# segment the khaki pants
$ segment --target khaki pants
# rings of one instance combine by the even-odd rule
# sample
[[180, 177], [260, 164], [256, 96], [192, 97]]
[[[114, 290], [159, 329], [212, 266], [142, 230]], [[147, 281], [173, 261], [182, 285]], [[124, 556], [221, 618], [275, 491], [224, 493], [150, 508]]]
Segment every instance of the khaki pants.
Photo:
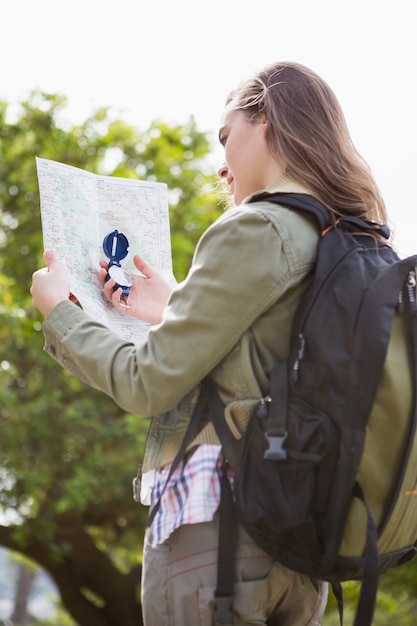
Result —
[[[182, 526], [173, 533], [167, 542], [154, 548], [149, 544], [151, 529], [146, 532], [143, 558], [142, 597], [143, 616], [145, 626], [212, 626], [213, 601], [217, 575], [218, 516], [212, 522]], [[296, 573], [272, 561], [261, 549], [257, 547], [240, 526], [238, 534], [234, 612], [234, 622], [236, 626], [320, 626], [327, 600], [327, 584]]]

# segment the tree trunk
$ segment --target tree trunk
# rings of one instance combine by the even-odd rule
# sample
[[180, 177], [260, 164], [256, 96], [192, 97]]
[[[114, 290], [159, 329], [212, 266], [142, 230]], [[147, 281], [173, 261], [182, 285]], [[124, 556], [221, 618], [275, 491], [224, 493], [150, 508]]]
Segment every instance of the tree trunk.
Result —
[[28, 626], [30, 623], [30, 617], [28, 609], [30, 595], [33, 585], [36, 573], [28, 568], [22, 563], [18, 565], [18, 567], [14, 603], [14, 609], [11, 615], [10, 620], [17, 626]]
[[[60, 547], [62, 551], [59, 557], [52, 551], [33, 534], [23, 544], [17, 544], [14, 539], [12, 526], [7, 527], [0, 525], [0, 544], [10, 549], [17, 550], [43, 567], [50, 575], [56, 584], [64, 607], [79, 626], [143, 626], [141, 607], [138, 590], [140, 579], [140, 565], [135, 566], [128, 572], [119, 571], [107, 554], [98, 548], [87, 531], [74, 522], [73, 526], [64, 523], [66, 530], [49, 539], [49, 547]], [[25, 622], [16, 622], [16, 626], [25, 626]]]

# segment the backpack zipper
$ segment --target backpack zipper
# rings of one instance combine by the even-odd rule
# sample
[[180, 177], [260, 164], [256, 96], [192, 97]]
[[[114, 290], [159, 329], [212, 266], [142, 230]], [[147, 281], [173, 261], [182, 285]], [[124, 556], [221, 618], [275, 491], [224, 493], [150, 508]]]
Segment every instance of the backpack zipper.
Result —
[[[308, 309], [304, 311], [304, 314], [299, 325], [300, 329], [301, 329], [298, 335], [298, 344], [297, 355], [291, 367], [289, 374], [291, 381], [294, 382], [298, 381], [300, 373], [300, 364], [303, 360], [305, 355], [306, 338], [304, 334], [304, 329], [308, 321], [310, 313], [314, 306], [316, 301], [320, 296], [322, 290], [330, 277], [337, 269], [340, 263], [344, 261], [346, 257], [355, 252], [355, 248], [348, 250], [337, 262], [332, 269], [322, 280], [319, 288], [315, 295], [315, 297], [310, 303]], [[331, 232], [335, 231], [329, 231], [331, 237]], [[325, 236], [329, 236], [327, 232]]]
[[417, 283], [416, 278], [416, 274], [415, 270], [411, 270], [408, 275], [406, 285], [407, 293], [408, 297], [409, 309], [411, 313], [417, 313], [417, 304], [416, 285]]

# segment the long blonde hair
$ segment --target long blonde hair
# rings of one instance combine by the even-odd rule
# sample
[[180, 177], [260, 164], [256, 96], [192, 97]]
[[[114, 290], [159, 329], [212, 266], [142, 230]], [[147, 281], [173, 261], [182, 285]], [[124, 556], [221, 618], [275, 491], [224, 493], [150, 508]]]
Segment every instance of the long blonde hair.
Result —
[[257, 121], [264, 116], [268, 122], [268, 140], [271, 153], [280, 160], [284, 159], [288, 165], [287, 174], [306, 188], [336, 215], [353, 215], [385, 224], [387, 218], [385, 205], [368, 165], [359, 154], [354, 146], [339, 102], [327, 83], [314, 72], [300, 64], [280, 62], [270, 65], [244, 81], [228, 96], [226, 104], [244, 111], [250, 121]]

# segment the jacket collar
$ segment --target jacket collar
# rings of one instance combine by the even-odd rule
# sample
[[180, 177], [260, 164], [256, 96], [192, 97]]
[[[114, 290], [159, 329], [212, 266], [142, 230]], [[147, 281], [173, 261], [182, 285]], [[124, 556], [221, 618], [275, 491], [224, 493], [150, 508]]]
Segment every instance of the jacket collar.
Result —
[[247, 203], [252, 202], [259, 196], [263, 195], [266, 193], [270, 193], [270, 194], [278, 192], [293, 193], [310, 193], [307, 189], [298, 183], [294, 181], [287, 175], [284, 175], [277, 178], [264, 189], [258, 191], [244, 199], [243, 203]]

